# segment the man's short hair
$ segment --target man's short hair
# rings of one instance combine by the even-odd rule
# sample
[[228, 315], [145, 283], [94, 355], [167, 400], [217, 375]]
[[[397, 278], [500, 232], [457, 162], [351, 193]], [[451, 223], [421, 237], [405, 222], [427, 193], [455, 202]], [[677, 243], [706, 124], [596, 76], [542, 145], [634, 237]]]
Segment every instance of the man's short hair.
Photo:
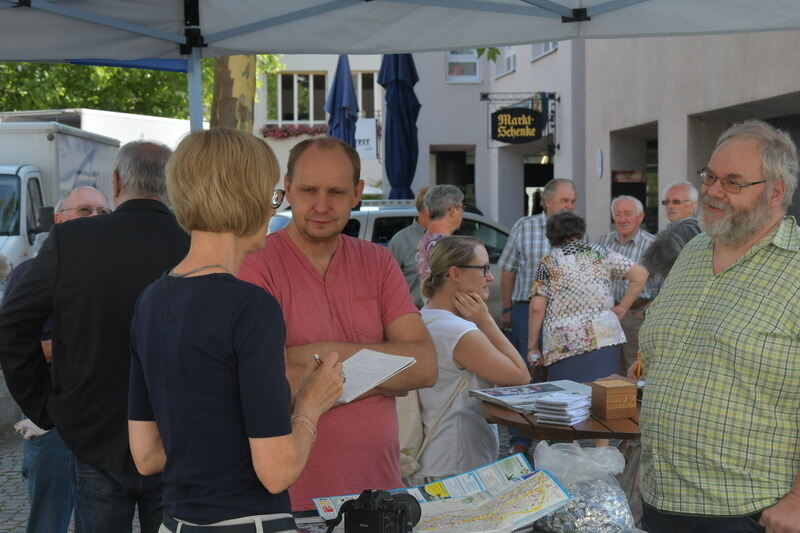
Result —
[[761, 120], [748, 120], [743, 122], [734, 124], [721, 134], [717, 142], [715, 151], [724, 143], [732, 138], [743, 137], [755, 138], [759, 143], [759, 150], [761, 158], [762, 172], [763, 177], [770, 182], [779, 180], [783, 180], [785, 187], [785, 193], [782, 203], [785, 210], [791, 204], [792, 198], [797, 186], [798, 174], [799, 169], [797, 148], [790, 135], [786, 132], [776, 128]]
[[251, 235], [265, 224], [271, 204], [273, 189], [279, 178], [279, 167], [275, 156], [268, 145], [251, 134], [228, 128], [214, 128], [209, 130], [193, 132], [182, 140], [166, 167], [168, 193], [178, 222], [186, 231], [231, 232], [240, 237]]
[[359, 153], [353, 147], [337, 138], [329, 137], [320, 137], [322, 138], [307, 139], [295, 145], [290, 151], [287, 166], [287, 180], [291, 181], [297, 161], [304, 152], [313, 145], [317, 146], [322, 149], [333, 149], [338, 148], [344, 151], [345, 155], [349, 158], [353, 168], [353, 183], [357, 185], [360, 179], [361, 165]]
[[697, 202], [699, 197], [699, 193], [696, 187], [691, 183], [687, 181], [684, 181], [676, 183], [670, 185], [665, 188], [661, 198], [665, 198], [669, 191], [678, 187], [682, 187], [686, 189], [688, 194], [689, 200], [693, 202]]
[[424, 197], [424, 205], [428, 212], [432, 220], [439, 220], [443, 218], [451, 207], [456, 206], [463, 203], [464, 194], [457, 186], [444, 184], [442, 185], [434, 185], [427, 191]]
[[415, 208], [419, 214], [425, 207], [424, 202], [424, 198], [427, 192], [431, 187], [430, 185], [420, 188], [415, 197]]
[[552, 247], [559, 247], [574, 240], [583, 238], [586, 229], [586, 225], [583, 218], [571, 211], [563, 211], [547, 218], [546, 229], [546, 236], [549, 242]]
[[126, 193], [137, 196], [166, 199], [166, 185], [164, 171], [167, 162], [172, 152], [168, 147], [160, 143], [152, 141], [133, 141], [122, 146], [117, 154], [114, 167], [119, 176], [121, 187]]
[[558, 178], [554, 178], [547, 183], [542, 191], [540, 199], [541, 207], [545, 208], [545, 202], [555, 195], [559, 186], [562, 185], [567, 185], [572, 187], [573, 191], [577, 192], [575, 184], [572, 179]]
[[637, 215], [644, 213], [644, 209], [643, 205], [639, 199], [633, 196], [629, 195], [620, 195], [612, 200], [611, 205], [612, 219], [613, 217], [614, 209], [617, 203], [622, 200], [628, 200], [634, 203]]

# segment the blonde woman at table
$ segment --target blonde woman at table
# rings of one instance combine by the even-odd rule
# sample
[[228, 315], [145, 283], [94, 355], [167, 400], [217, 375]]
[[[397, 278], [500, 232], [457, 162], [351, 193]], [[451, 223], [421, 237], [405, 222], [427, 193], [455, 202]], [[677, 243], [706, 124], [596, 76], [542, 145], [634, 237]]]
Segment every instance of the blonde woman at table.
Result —
[[428, 442], [419, 459], [421, 467], [410, 481], [415, 485], [463, 472], [496, 460], [499, 450], [496, 426], [487, 424], [481, 412], [481, 402], [468, 395], [468, 390], [496, 385], [503, 386], [522, 385], [530, 382], [529, 372], [522, 358], [491, 317], [485, 302], [489, 296], [489, 283], [493, 280], [487, 251], [480, 241], [469, 237], [451, 236], [440, 239], [433, 249], [429, 263], [431, 274], [422, 284], [422, 294], [429, 302], [420, 312], [435, 344], [439, 374], [437, 384], [431, 388], [418, 390], [424, 428]]

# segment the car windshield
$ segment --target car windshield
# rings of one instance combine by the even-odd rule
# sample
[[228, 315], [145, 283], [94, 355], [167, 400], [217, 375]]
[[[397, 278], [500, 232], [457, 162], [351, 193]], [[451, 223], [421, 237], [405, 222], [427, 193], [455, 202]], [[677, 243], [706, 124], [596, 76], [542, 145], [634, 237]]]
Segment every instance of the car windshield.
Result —
[[19, 212], [20, 190], [20, 182], [18, 177], [13, 175], [0, 175], [0, 236], [15, 235], [19, 233]]

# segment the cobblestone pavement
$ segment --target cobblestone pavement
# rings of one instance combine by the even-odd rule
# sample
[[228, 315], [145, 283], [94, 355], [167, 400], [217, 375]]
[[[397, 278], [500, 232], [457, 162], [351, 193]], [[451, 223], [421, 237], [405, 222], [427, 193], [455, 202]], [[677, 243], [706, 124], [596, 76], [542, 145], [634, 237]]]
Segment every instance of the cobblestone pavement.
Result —
[[0, 433], [0, 532], [16, 533], [25, 531], [28, 514], [27, 491], [23, 477], [20, 473], [22, 461], [21, 443], [19, 437], [10, 429], [6, 429]]
[[[27, 522], [29, 510], [25, 480], [21, 475], [22, 455], [21, 439], [11, 428], [0, 431], [0, 533], [24, 533]], [[133, 533], [139, 533], [138, 516], [134, 516]], [[70, 525], [69, 532], [74, 533], [74, 524]]]

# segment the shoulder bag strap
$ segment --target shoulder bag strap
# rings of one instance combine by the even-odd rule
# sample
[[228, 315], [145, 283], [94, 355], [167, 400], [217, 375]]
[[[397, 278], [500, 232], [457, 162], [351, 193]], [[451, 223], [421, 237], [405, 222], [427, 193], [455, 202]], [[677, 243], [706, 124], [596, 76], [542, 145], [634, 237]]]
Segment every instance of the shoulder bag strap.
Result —
[[464, 373], [459, 381], [455, 390], [448, 399], [446, 403], [431, 428], [429, 432], [425, 433], [423, 440], [418, 451], [414, 458], [417, 462], [418, 461], [427, 445], [438, 428], [440, 423], [455, 399], [464, 388], [470, 375], [469, 371], [465, 369]]

